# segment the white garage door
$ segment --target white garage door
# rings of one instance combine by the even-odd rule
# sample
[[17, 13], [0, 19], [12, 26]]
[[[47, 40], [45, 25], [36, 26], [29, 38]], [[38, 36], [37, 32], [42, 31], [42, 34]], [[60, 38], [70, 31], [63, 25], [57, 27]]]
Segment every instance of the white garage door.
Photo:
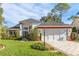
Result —
[[[50, 41], [54, 40], [55, 41], [59, 41], [66, 40], [66, 29], [45, 29], [45, 41]], [[42, 40], [44, 40], [44, 32], [42, 35]], [[44, 30], [43, 29], [43, 31], [44, 31]]]

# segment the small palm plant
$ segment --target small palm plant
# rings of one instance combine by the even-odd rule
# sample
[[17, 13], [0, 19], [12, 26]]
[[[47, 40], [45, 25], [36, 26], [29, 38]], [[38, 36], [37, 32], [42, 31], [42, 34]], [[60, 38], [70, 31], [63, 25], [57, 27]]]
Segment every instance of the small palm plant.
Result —
[[74, 40], [78, 37], [78, 36], [76, 27], [74, 27], [72, 28], [71, 39]]

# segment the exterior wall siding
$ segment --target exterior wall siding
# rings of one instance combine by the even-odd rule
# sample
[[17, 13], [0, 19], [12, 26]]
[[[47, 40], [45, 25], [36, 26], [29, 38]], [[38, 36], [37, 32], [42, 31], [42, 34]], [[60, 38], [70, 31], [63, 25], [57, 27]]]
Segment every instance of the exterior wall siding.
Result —
[[39, 25], [41, 23], [36, 23], [38, 24], [32, 24], [32, 29], [33, 29]]
[[20, 33], [19, 35], [20, 31], [19, 29], [17, 30], [9, 30], [9, 35], [10, 37], [14, 37], [15, 35], [11, 35], [10, 32], [15, 32], [16, 34], [16, 37], [20, 37]]

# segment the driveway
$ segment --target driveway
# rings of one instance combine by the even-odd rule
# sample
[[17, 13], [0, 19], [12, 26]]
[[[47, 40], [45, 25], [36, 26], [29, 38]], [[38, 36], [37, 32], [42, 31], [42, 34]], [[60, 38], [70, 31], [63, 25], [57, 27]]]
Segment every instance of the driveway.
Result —
[[49, 44], [53, 47], [54, 47], [60, 51], [61, 51], [66, 54], [72, 56], [79, 56], [79, 43], [78, 42], [70, 41], [53, 41], [51, 42], [46, 42]]

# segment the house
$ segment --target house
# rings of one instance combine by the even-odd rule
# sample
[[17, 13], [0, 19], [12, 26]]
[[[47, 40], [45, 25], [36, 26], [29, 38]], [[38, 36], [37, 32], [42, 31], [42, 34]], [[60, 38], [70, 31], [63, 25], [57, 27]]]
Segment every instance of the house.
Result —
[[49, 22], [42, 23], [39, 21], [32, 19], [26, 19], [21, 21], [20, 20], [19, 24], [18, 24], [15, 26], [10, 28], [9, 30], [10, 36], [21, 36], [19, 37], [24, 36], [26, 36], [26, 34], [32, 32], [33, 29], [36, 28], [37, 28], [38, 32], [38, 36], [39, 40], [44, 41], [44, 40], [47, 41], [58, 41], [65, 40], [63, 41], [71, 39], [70, 38], [70, 37], [72, 30], [72, 25], [66, 24], [65, 24], [61, 22], [57, 23], [59, 22], [53, 22], [55, 21], [51, 22], [47, 23]]
[[59, 41], [63, 40], [63, 41], [71, 39], [70, 38], [70, 37], [72, 29], [72, 25], [65, 24], [63, 23], [54, 22], [50, 22], [48, 23], [41, 23], [41, 24], [37, 26], [37, 28], [39, 32], [38, 37], [39, 35], [40, 40], [45, 41], [43, 40], [48, 41]]
[[26, 34], [32, 32], [33, 29], [41, 23], [40, 21], [33, 19], [26, 19], [21, 21], [16, 25], [14, 26], [9, 29], [9, 36], [15, 37], [18, 36], [19, 37], [26, 36]]

